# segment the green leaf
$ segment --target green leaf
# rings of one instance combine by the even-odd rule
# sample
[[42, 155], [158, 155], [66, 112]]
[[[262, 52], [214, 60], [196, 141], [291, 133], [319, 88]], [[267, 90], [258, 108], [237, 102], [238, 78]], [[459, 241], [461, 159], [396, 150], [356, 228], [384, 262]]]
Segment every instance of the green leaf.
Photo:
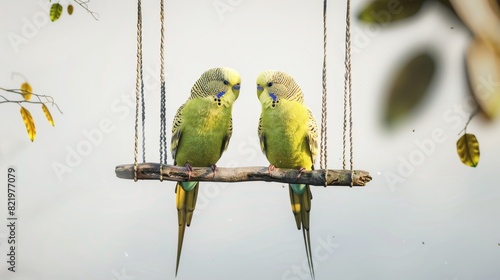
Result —
[[466, 165], [472, 167], [476, 167], [478, 164], [480, 156], [479, 144], [475, 135], [465, 133], [457, 142], [457, 152], [461, 161]]
[[402, 0], [398, 1], [390, 0], [373, 0], [373, 1], [364, 6], [358, 16], [361, 21], [369, 23], [378, 23], [383, 25], [398, 21], [404, 19], [406, 19], [416, 14], [421, 8], [426, 0]]
[[62, 14], [63, 8], [59, 3], [54, 3], [56, 4], [52, 4], [50, 10], [50, 18], [52, 22], [53, 22], [59, 19]]
[[432, 56], [428, 53], [424, 52], [412, 58], [402, 66], [400, 70], [396, 72], [395, 77], [392, 83], [388, 96], [385, 114], [385, 122], [388, 126], [392, 126], [408, 116], [424, 99], [428, 91], [429, 86], [433, 78], [435, 72], [436, 64]]

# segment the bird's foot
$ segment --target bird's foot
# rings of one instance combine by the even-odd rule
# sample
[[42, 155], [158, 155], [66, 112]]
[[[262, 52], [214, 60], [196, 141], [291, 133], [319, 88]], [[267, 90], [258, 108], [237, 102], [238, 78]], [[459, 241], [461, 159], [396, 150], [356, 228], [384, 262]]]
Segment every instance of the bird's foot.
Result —
[[216, 175], [217, 171], [218, 168], [217, 168], [216, 164], [215, 164], [211, 165], [211, 166], [213, 173], [213, 178], [211, 179], [214, 179]]
[[274, 172], [275, 166], [271, 164], [268, 166], [268, 171], [270, 176], [273, 170]]
[[185, 166], [187, 170], [188, 178], [187, 180], [190, 181], [192, 170], [193, 170], [191, 165], [188, 163], [186, 163]]
[[306, 170], [304, 167], [301, 167], [298, 171], [298, 176], [297, 174], [296, 180], [297, 180], [301, 177], [302, 173]]

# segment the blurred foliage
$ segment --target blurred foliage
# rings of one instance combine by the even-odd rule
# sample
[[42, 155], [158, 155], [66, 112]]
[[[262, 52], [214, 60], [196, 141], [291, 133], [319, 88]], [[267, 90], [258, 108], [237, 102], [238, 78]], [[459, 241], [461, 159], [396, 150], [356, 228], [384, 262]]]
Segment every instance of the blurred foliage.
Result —
[[[470, 92], [476, 102], [479, 111], [491, 121], [497, 118], [500, 114], [500, 33], [497, 29], [500, 22], [500, 0], [476, 0], [472, 1], [460, 0], [372, 0], [361, 9], [358, 15], [359, 20], [368, 24], [377, 24], [387, 29], [394, 22], [406, 20], [417, 14], [428, 3], [432, 2], [441, 4], [451, 11], [456, 18], [473, 33], [474, 38], [466, 54], [466, 71], [470, 88]], [[389, 90], [385, 94], [387, 98], [387, 107], [384, 113], [384, 122], [387, 127], [393, 127], [395, 123], [404, 121], [408, 114], [414, 111], [428, 93], [430, 84], [436, 71], [436, 62], [425, 50], [409, 61], [405, 61], [391, 77]], [[479, 143], [474, 135], [465, 133], [457, 142], [457, 151], [462, 162], [469, 166], [475, 167], [479, 160]], [[465, 126], [464, 132], [470, 121], [477, 111], [472, 113], [470, 118]]]
[[385, 111], [385, 120], [387, 125], [392, 126], [397, 122], [405, 119], [405, 117], [414, 111], [426, 96], [435, 72], [436, 63], [433, 57], [429, 53], [425, 52], [417, 55], [404, 64], [401, 69], [398, 70], [388, 94], [387, 107]]
[[482, 113], [490, 120], [496, 119], [500, 113], [500, 55], [487, 46], [486, 42], [477, 38], [471, 43], [471, 44], [466, 55], [466, 62], [469, 85], [469, 90], [473, 95]]
[[421, 8], [426, 0], [403, 0], [399, 1], [389, 0], [374, 0], [365, 6], [359, 14], [358, 17], [360, 20], [369, 23], [373, 23], [386, 24], [394, 22], [411, 17], [412, 16], [419, 12]]

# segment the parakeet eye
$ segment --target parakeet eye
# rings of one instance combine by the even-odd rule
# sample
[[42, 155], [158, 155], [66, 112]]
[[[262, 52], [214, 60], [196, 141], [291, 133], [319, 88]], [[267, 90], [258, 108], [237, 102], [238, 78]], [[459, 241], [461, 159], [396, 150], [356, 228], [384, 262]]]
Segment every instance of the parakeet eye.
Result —
[[273, 83], [272, 82], [268, 82], [267, 85], [267, 87], [272, 87]]
[[224, 85], [228, 85], [230, 83], [226, 80], [223, 81]]

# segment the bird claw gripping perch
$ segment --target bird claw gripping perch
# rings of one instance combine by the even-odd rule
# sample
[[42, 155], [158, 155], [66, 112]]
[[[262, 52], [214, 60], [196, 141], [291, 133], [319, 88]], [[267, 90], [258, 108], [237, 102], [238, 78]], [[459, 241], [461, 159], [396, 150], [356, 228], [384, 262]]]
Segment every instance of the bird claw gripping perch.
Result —
[[212, 164], [211, 167], [213, 172], [213, 176], [212, 179], [214, 179], [216, 175], [217, 171], [218, 168], [217, 168], [216, 164]]
[[296, 180], [297, 180], [301, 177], [302, 173], [305, 173], [303, 172], [307, 170], [306, 169], [305, 167], [301, 167], [298, 171], [298, 176], [297, 174]]
[[188, 163], [186, 163], [185, 166], [187, 170], [188, 177], [187, 180], [190, 181], [191, 177], [192, 170], [193, 170], [191, 165]]
[[268, 166], [268, 170], [270, 177], [272, 175], [272, 171], [276, 170], [275, 169], [275, 166], [271, 164]]

